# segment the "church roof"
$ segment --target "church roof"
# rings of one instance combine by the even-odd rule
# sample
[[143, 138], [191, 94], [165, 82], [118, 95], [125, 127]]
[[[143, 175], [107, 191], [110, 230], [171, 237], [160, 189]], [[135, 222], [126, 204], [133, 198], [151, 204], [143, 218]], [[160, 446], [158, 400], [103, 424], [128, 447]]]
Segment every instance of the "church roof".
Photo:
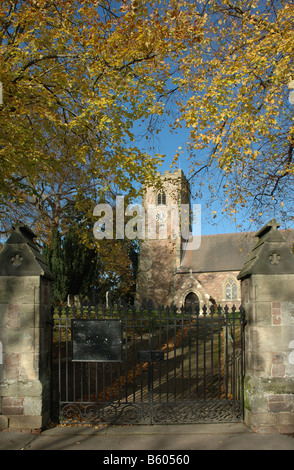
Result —
[[[242, 232], [238, 233], [223, 234], [211, 235], [202, 235], [199, 249], [185, 251], [182, 260], [179, 272], [187, 272], [191, 270], [194, 272], [212, 272], [235, 271], [239, 271], [243, 268], [244, 264], [250, 255], [257, 241], [255, 232]], [[294, 241], [294, 230], [281, 231], [287, 243], [290, 249]]]

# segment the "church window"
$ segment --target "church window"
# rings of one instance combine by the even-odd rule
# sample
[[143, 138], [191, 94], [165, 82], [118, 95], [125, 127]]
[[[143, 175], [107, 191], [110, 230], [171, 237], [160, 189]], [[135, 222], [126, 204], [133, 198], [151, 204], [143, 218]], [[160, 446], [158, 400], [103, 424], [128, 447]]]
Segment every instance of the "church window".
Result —
[[225, 296], [226, 300], [238, 299], [238, 293], [237, 284], [234, 279], [230, 278], [227, 282], [225, 286]]
[[166, 205], [166, 193], [164, 192], [160, 192], [159, 194], [158, 192], [157, 203], [159, 205]]

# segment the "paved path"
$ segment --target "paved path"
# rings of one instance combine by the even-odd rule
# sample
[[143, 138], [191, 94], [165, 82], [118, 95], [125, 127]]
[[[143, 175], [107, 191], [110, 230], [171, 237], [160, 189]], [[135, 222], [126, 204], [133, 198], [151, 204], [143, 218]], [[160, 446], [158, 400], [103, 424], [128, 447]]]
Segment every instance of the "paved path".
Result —
[[[0, 450], [98, 450], [97, 459], [103, 459], [111, 450], [113, 455], [118, 455], [124, 451], [123, 455], [127, 455], [126, 450], [132, 456], [140, 455], [140, 451], [148, 451], [151, 455], [165, 451], [171, 451], [176, 454], [184, 450], [188, 451], [203, 450], [294, 450], [294, 436], [289, 436], [276, 433], [252, 433], [244, 424], [233, 424], [172, 425], [138, 426], [74, 426], [70, 427], [60, 426], [45, 430], [39, 435], [28, 434], [21, 432], [0, 431]], [[193, 451], [190, 458], [194, 458]]]

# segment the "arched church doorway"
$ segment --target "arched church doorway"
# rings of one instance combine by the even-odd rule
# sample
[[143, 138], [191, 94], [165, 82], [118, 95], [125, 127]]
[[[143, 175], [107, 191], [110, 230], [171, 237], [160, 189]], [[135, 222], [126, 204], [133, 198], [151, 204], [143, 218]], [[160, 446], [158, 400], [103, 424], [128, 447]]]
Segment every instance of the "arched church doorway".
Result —
[[199, 297], [193, 292], [189, 292], [185, 298], [185, 311], [191, 311], [194, 313], [197, 307], [198, 309], [199, 305]]

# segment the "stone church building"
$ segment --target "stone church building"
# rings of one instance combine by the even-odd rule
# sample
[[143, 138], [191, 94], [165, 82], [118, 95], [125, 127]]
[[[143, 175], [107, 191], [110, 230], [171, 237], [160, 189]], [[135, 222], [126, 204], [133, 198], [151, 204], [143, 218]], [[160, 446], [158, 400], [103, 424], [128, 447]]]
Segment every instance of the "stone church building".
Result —
[[[241, 301], [240, 284], [237, 277], [257, 241], [255, 232], [249, 232], [213, 235], [202, 235], [199, 248], [186, 250], [186, 241], [180, 236], [175, 238], [172, 232], [173, 228], [168, 208], [172, 206], [178, 210], [180, 220], [181, 205], [184, 204], [191, 208], [189, 182], [180, 168], [173, 171], [165, 171], [163, 175], [159, 174], [161, 183], [159, 187], [145, 187], [142, 203], [145, 209], [145, 221], [146, 227], [145, 238], [142, 242], [137, 276], [136, 305], [175, 305], [179, 308], [199, 305], [200, 308], [214, 304], [239, 306]], [[154, 208], [156, 215], [156, 236], [148, 236], [148, 207]], [[294, 230], [282, 232], [288, 245], [292, 247], [294, 240]], [[159, 235], [161, 226], [166, 230], [165, 237]]]

